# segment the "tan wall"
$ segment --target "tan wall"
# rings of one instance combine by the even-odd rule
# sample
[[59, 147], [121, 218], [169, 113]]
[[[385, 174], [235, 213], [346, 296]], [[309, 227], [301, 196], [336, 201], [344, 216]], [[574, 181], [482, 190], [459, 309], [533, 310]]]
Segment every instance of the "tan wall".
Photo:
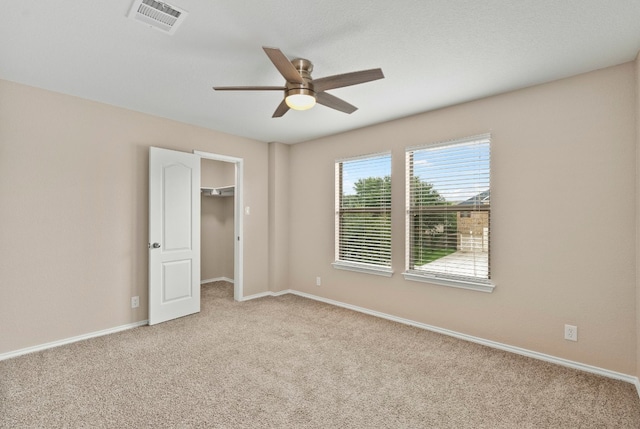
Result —
[[290, 146], [281, 143], [271, 142], [269, 146], [269, 289], [274, 292], [289, 289], [289, 231], [290, 227], [289, 210], [290, 157]]
[[[201, 198], [201, 280], [207, 280], [223, 277], [234, 279], [234, 197], [203, 196]], [[235, 163], [206, 159], [202, 159], [202, 174], [201, 187], [220, 187], [235, 185]]]
[[[291, 180], [290, 276], [291, 288], [478, 337], [629, 374], [636, 374], [635, 197], [635, 75], [633, 62], [595, 72], [301, 144], [291, 146]], [[404, 280], [404, 147], [486, 133], [492, 133], [491, 240], [491, 266], [496, 288], [491, 294]], [[334, 250], [334, 165], [335, 159], [392, 150], [392, 234], [393, 278], [332, 269]], [[578, 325], [579, 342], [563, 340], [564, 323]], [[315, 287], [315, 276], [322, 276], [322, 287]]]
[[232, 162], [227, 162], [203, 158], [201, 161], [201, 187], [218, 187], [231, 186], [235, 185], [235, 164]]
[[[640, 224], [640, 207], [636, 212], [636, 146], [640, 146], [640, 133], [636, 132], [640, 109], [635, 93], [639, 70], [631, 63], [555, 82], [298, 145], [267, 144], [0, 80], [0, 353], [147, 319], [148, 146], [156, 146], [185, 151], [196, 149], [245, 159], [245, 206], [251, 206], [251, 216], [245, 216], [245, 295], [291, 288], [484, 338], [630, 374], [640, 374], [640, 323], [635, 310], [640, 307], [640, 282], [636, 282], [635, 224]], [[471, 135], [492, 132], [492, 274], [498, 288], [490, 294], [404, 281], [404, 147]], [[333, 269], [334, 159], [388, 150], [393, 150], [393, 274], [392, 279]], [[580, 336], [577, 343], [562, 340], [563, 323], [577, 324]], [[132, 311], [128, 299], [140, 295], [142, 307]], [[322, 287], [315, 287], [315, 276], [322, 276]]]
[[[168, 120], [0, 80], [0, 251], [0, 353], [16, 350], [147, 319], [148, 257], [148, 147], [153, 146], [190, 152], [194, 149], [245, 159], [244, 204], [251, 207], [251, 215], [244, 218], [245, 252], [244, 290], [246, 295], [267, 291], [268, 224], [268, 148], [266, 144]], [[140, 309], [130, 309], [130, 296], [140, 295]]]
[[636, 200], [636, 238], [637, 242], [636, 253], [636, 322], [637, 371], [636, 374], [640, 376], [640, 52], [635, 60], [636, 96], [636, 107], [635, 111], [636, 117], [636, 192], [635, 196]]

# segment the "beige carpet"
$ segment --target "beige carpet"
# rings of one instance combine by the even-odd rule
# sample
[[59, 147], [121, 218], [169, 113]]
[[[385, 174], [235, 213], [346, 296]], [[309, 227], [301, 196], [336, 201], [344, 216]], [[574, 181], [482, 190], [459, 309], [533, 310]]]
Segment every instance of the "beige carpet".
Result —
[[640, 401], [633, 385], [530, 359], [291, 295], [237, 303], [232, 300], [232, 286], [224, 282], [203, 286], [202, 313], [155, 326], [138, 328], [0, 362], [0, 427], [5, 428], [487, 428], [640, 428]]

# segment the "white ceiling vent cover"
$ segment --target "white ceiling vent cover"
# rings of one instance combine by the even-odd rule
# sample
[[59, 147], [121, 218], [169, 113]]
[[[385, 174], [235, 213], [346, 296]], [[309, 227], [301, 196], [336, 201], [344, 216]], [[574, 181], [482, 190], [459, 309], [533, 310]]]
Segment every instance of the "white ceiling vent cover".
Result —
[[133, 19], [172, 35], [188, 14], [186, 11], [166, 3], [152, 0], [134, 0], [128, 16]]

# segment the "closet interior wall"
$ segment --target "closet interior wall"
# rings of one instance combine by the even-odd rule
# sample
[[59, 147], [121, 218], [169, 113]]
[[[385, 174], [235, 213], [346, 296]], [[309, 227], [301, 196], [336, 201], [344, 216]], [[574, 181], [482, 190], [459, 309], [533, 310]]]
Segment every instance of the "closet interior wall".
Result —
[[[201, 196], [201, 278], [203, 282], [220, 279], [233, 280], [234, 270], [234, 196], [212, 196], [202, 191]], [[235, 163], [202, 159], [201, 170], [201, 188], [220, 188], [235, 185]]]

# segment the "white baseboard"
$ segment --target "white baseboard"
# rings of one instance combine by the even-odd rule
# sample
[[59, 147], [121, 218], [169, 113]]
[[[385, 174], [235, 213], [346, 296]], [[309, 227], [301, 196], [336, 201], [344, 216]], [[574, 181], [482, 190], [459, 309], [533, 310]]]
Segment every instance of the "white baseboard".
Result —
[[628, 382], [635, 385], [640, 397], [640, 382], [638, 377], [585, 364], [526, 349], [497, 342], [418, 322], [357, 306], [341, 302], [294, 290], [289, 290], [278, 292], [278, 295], [289, 293], [310, 299], [345, 308], [366, 314], [446, 335], [501, 350], [568, 367], [603, 376], [610, 378]]
[[263, 293], [252, 294], [254, 295], [245, 296], [240, 299], [240, 301], [247, 301], [260, 298], [267, 297], [275, 296], [273, 292], [261, 292]]
[[138, 327], [149, 324], [147, 319], [142, 321], [136, 322], [86, 334], [43, 344], [30, 347], [6, 353], [0, 354], [0, 361], [39, 351], [48, 349], [76, 342], [92, 338], [110, 334]]
[[[542, 353], [489, 340], [426, 324], [330, 299], [299, 291], [288, 289], [283, 291], [273, 292], [265, 292], [243, 297], [240, 301], [246, 301], [266, 297], [274, 297], [291, 294], [318, 301], [396, 322], [442, 334], [494, 348], [571, 368], [631, 383], [636, 387], [638, 393], [640, 397], [640, 381], [638, 377], [589, 365]], [[141, 321], [61, 340], [0, 354], [0, 361], [18, 356], [64, 345], [91, 338], [114, 333], [148, 324], [148, 320]], [[222, 280], [227, 281], [231, 280], [224, 278], [205, 280], [204, 283]]]
[[293, 291], [289, 290], [283, 290], [285, 291], [273, 292], [269, 291], [255, 294], [243, 297], [242, 297], [241, 301], [245, 301], [266, 297], [272, 297], [281, 296], [286, 294], [293, 293]]
[[227, 277], [218, 277], [216, 278], [201, 280], [200, 285], [213, 282], [222, 281], [228, 282], [233, 284], [234, 282], [234, 280]]

